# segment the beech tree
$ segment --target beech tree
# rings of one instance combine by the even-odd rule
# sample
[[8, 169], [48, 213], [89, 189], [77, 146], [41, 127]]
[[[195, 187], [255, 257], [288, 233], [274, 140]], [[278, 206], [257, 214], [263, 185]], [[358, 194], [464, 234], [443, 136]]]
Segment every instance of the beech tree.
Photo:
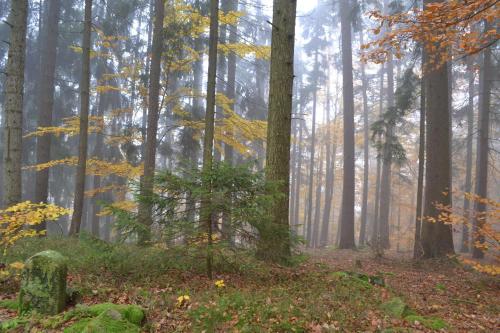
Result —
[[355, 192], [355, 159], [354, 152], [355, 148], [354, 143], [354, 106], [352, 56], [352, 39], [351, 14], [353, 3], [349, 0], [340, 0], [342, 55], [343, 92], [344, 128], [344, 154], [343, 167], [344, 171], [342, 197], [342, 205], [340, 219], [340, 229], [339, 248], [346, 249], [355, 247], [354, 234], [354, 214]]

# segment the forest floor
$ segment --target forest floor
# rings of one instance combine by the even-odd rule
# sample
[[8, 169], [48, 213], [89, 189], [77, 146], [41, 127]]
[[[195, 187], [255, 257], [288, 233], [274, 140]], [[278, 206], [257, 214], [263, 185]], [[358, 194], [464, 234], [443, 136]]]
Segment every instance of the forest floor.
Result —
[[[500, 280], [470, 270], [453, 261], [414, 262], [399, 254], [388, 252], [383, 258], [375, 259], [369, 251], [322, 250], [309, 252], [306, 258], [293, 267], [270, 267], [242, 258], [243, 265], [234, 270], [228, 269], [216, 276], [225, 286], [217, 286], [202, 274], [202, 261], [195, 260], [188, 266], [163, 265], [156, 251], [148, 257], [136, 249], [113, 249], [104, 256], [92, 246], [83, 245], [77, 248], [65, 241], [23, 248], [10, 260], [23, 259], [31, 252], [49, 247], [71, 256], [73, 251], [85, 259], [73, 261], [70, 265], [69, 285], [82, 293], [82, 303], [89, 305], [107, 302], [122, 304], [137, 304], [145, 309], [147, 317], [143, 332], [387, 332], [499, 332]], [[14, 332], [62, 332], [73, 320], [63, 321], [61, 316], [43, 317], [34, 315], [23, 321], [23, 325], [9, 331]], [[13, 281], [0, 283], [0, 322], [14, 319], [17, 315], [14, 310], [1, 308], [2, 300], [15, 299], [19, 281]], [[407, 316], [395, 315], [393, 309], [386, 306], [397, 299], [396, 308], [402, 304], [413, 315]], [[179, 301], [179, 296], [190, 296]]]

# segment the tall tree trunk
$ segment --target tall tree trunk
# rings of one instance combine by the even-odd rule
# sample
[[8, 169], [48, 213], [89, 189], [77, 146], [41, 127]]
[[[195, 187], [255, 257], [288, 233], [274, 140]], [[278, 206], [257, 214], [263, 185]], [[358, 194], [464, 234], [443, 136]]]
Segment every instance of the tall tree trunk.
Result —
[[[156, 157], [158, 122], [160, 110], [159, 103], [160, 82], [161, 72], [161, 60], [163, 49], [163, 26], [165, 6], [163, 0], [155, 0], [154, 15], [153, 37], [151, 59], [151, 66], [149, 76], [149, 93], [148, 108], [147, 125], [144, 160], [144, 174], [141, 180], [140, 192], [142, 197], [146, 198], [150, 197], [153, 191], [153, 180], [155, 171]], [[151, 239], [151, 226], [153, 222], [152, 215], [152, 206], [146, 199], [140, 202], [138, 213], [139, 222], [144, 225], [144, 229], [139, 235], [139, 244], [144, 244]]]
[[[47, 15], [45, 21], [45, 26], [44, 41], [41, 52], [40, 82], [39, 89], [39, 98], [40, 103], [38, 111], [37, 127], [47, 127], [52, 126], [53, 110], [54, 105], [55, 75], [55, 71], [59, 30], [60, 0], [49, 0]], [[35, 184], [35, 195], [34, 199], [36, 203], [47, 203], [48, 195], [49, 169], [37, 172]], [[51, 135], [44, 135], [37, 138], [36, 154], [37, 164], [42, 164], [50, 161], [51, 143]], [[46, 229], [46, 221], [35, 227], [40, 232]]]
[[343, 87], [344, 127], [344, 154], [343, 169], [344, 171], [341, 216], [341, 231], [339, 243], [339, 248], [346, 249], [355, 247], [354, 234], [354, 214], [355, 192], [355, 158], [354, 153], [355, 149], [354, 136], [354, 106], [353, 83], [352, 48], [352, 30], [351, 26], [352, 20], [352, 5], [351, 0], [340, 0], [341, 24], [342, 58]]
[[315, 202], [315, 207], [313, 223], [313, 228], [311, 245], [314, 248], [318, 247], [319, 240], [318, 235], [320, 227], [320, 220], [321, 200], [321, 196], [323, 185], [323, 149], [320, 149], [319, 158], [318, 164], [319, 162], [317, 181], [316, 185]]
[[[312, 110], [312, 121], [311, 142], [310, 157], [309, 166], [308, 189], [308, 203], [306, 227], [307, 227], [307, 246], [312, 246], [313, 224], [312, 225], [313, 203], [314, 174], [315, 156], [315, 144], [316, 122], [317, 100], [317, 93], [318, 89], [317, 84], [317, 78], [314, 81], [313, 103]], [[315, 53], [314, 68], [314, 72], [317, 73], [319, 64], [318, 61], [318, 49]]]
[[[474, 92], [475, 94], [474, 83], [475, 79], [472, 59], [469, 57], [467, 66], [468, 76], [468, 96], [467, 119], [467, 125], [466, 150], [467, 148], [466, 157], [466, 171], [464, 188], [464, 192], [469, 194], [472, 190], [472, 182], [473, 144], [474, 114]], [[460, 252], [465, 253], [470, 251], [469, 242], [469, 225], [471, 221], [470, 216], [470, 201], [465, 194], [463, 207], [465, 220], [462, 227], [462, 239]]]
[[331, 127], [336, 125], [336, 119], [337, 115], [335, 111], [333, 125], [330, 121], [330, 95], [328, 91], [327, 96], [327, 139], [326, 146], [327, 152], [326, 154], [327, 166], [325, 184], [326, 184], [325, 195], [325, 205], [324, 207], [319, 246], [324, 247], [328, 245], [329, 230], [333, 199], [333, 196], [335, 185], [336, 153], [337, 153], [337, 134], [334, 126], [333, 137], [333, 144], [330, 143], [332, 138]]
[[[445, 206], [451, 206], [451, 161], [450, 142], [451, 132], [448, 83], [448, 74], [447, 63], [436, 69], [430, 68], [425, 77], [426, 85], [425, 89], [426, 95], [426, 169], [424, 203], [424, 213], [425, 219], [422, 224], [422, 239], [423, 256], [426, 258], [446, 256], [454, 252], [452, 232], [452, 226], [439, 220], [441, 211], [436, 207], [436, 202]], [[432, 67], [429, 63], [429, 55], [424, 51], [424, 63]], [[437, 0], [424, 0], [424, 5], [435, 2]], [[429, 217], [435, 221], [428, 221]]]
[[78, 150], [78, 161], [75, 179], [75, 194], [73, 208], [73, 212], [69, 234], [71, 236], [77, 235], [80, 231], [82, 221], [84, 202], [84, 198], [86, 171], [88, 134], [88, 125], [90, 94], [90, 64], [91, 42], [92, 14], [92, 0], [85, 0], [84, 26], [82, 44], [82, 68], [80, 88], [80, 103], [81, 101], [80, 112], [79, 143]]
[[[203, 172], [210, 173], [212, 169], [213, 161], [214, 132], [215, 122], [215, 98], [217, 67], [218, 30], [219, 0], [210, 0], [210, 23], [209, 46], [208, 71], [207, 93], [205, 123], [205, 130], [203, 150]], [[213, 232], [212, 217], [212, 212], [210, 208], [211, 202], [204, 202], [202, 205], [202, 221], [206, 227], [207, 239], [208, 247], [206, 268], [208, 277], [212, 279], [212, 267], [213, 263], [212, 250], [212, 236]], [[212, 183], [204, 186], [211, 192]], [[211, 201], [211, 198], [206, 199]]]
[[28, 2], [27, 0], [12, 0], [10, 14], [8, 18], [8, 24], [10, 27], [10, 41], [6, 69], [5, 92], [3, 142], [4, 149], [3, 152], [4, 194], [3, 205], [6, 207], [14, 205], [22, 201], [22, 131], [23, 109], [24, 85], [24, 75], [26, 51], [26, 41]]
[[[380, 199], [380, 195], [381, 175], [382, 165], [380, 156], [377, 156], [376, 171], [376, 183], [375, 192], [374, 213], [372, 229], [371, 242], [372, 247], [376, 245], [378, 241], [379, 219]], [[379, 119], [383, 113], [384, 87], [384, 66], [383, 63], [380, 72], [380, 79], [379, 102]]]
[[300, 191], [302, 183], [302, 165], [303, 155], [302, 157], [303, 151], [302, 152], [303, 144], [303, 122], [304, 121], [300, 120], [298, 132], [297, 151], [297, 157], [296, 178], [294, 192], [294, 198], [295, 202], [294, 205], [295, 209], [293, 218], [294, 224], [296, 227], [295, 231], [298, 233], [300, 222], [299, 223], [300, 201]]
[[[151, 38], [152, 40], [153, 20], [153, 12], [154, 4], [155, 0], [150, 0], [149, 7], [151, 18], [148, 23], [147, 36], [147, 46], [146, 63], [144, 75], [144, 86], [149, 87], [150, 78], [149, 75], [150, 74], [151, 58], [149, 55], [151, 54], [152, 43]], [[147, 131], [148, 107], [147, 97], [145, 95], [144, 99], [142, 111], [142, 118], [141, 135], [143, 144], [141, 146], [141, 156], [143, 163], [145, 159], [145, 154], [146, 144], [145, 146]]]
[[[389, 228], [390, 218], [389, 218], [391, 198], [392, 168], [392, 146], [394, 133], [394, 125], [390, 120], [386, 130], [385, 141], [382, 153], [382, 170], [380, 194], [380, 211], [378, 227], [379, 227], [378, 236], [379, 241], [376, 245], [386, 249], [390, 247], [389, 234]], [[387, 80], [388, 78], [387, 94], [388, 110], [394, 109], [394, 64], [391, 56], [387, 64]]]
[[269, 213], [269, 224], [261, 232], [259, 246], [259, 252], [265, 259], [275, 261], [287, 261], [291, 254], [289, 234], [289, 186], [290, 164], [291, 127], [293, 84], [293, 74], [296, 10], [297, 2], [288, 0], [274, 0], [273, 13], [270, 82], [266, 162], [266, 180], [273, 182], [279, 182], [279, 189], [282, 196], [275, 201]]
[[422, 217], [422, 206], [423, 196], [425, 157], [425, 142], [426, 138], [425, 134], [426, 120], [426, 101], [425, 78], [421, 78], [420, 115], [419, 141], [418, 164], [417, 196], [415, 220], [415, 233], [414, 240], [413, 259], [419, 259], [422, 255], [421, 233]]
[[[226, 96], [233, 101], [232, 106], [234, 111], [236, 112], [236, 70], [237, 60], [235, 52], [230, 52], [227, 57], [227, 75]], [[231, 223], [231, 216], [230, 212], [223, 212], [223, 233], [230, 239], [232, 238]], [[224, 144], [224, 162], [232, 166], [233, 162], [234, 154], [232, 146], [228, 144]], [[233, 26], [229, 31], [228, 41], [230, 45], [237, 43], [237, 26]], [[229, 0], [228, 11], [238, 11], [238, 0]], [[227, 134], [232, 136], [233, 134], [231, 128]]]
[[[477, 151], [476, 180], [475, 193], [478, 198], [487, 198], [488, 173], [489, 135], [489, 126], [491, 94], [493, 78], [492, 53], [491, 48], [483, 49], [483, 63], [482, 70], [480, 74], [480, 79], [482, 88], [480, 101]], [[485, 241], [485, 238], [482, 230], [486, 222], [485, 211], [486, 213], [486, 203], [482, 200], [476, 200], [473, 225], [473, 237], [474, 241], [473, 258], [484, 258], [484, 251], [482, 247]], [[491, 30], [491, 24], [485, 22], [485, 31]]]
[[[364, 127], [363, 131], [364, 137], [364, 157], [363, 180], [362, 206], [361, 213], [361, 218], [359, 240], [359, 245], [364, 245], [366, 237], [367, 212], [368, 204], [369, 173], [369, 139], [368, 100], [367, 93], [368, 83], [366, 77], [365, 71], [365, 67], [364, 63], [361, 63], [361, 70], [363, 105], [363, 119]], [[363, 39], [363, 31], [361, 30], [359, 34], [360, 36], [360, 42], [362, 46], [364, 44]]]

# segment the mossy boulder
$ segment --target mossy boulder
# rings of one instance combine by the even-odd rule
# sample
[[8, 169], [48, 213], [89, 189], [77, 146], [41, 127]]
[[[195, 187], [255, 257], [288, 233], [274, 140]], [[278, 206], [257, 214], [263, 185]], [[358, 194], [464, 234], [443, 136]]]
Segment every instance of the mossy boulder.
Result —
[[72, 325], [64, 330], [64, 333], [95, 333], [99, 332], [116, 333], [120, 332], [127, 333], [133, 333], [140, 332], [140, 327], [144, 319], [144, 311], [139, 306], [133, 305], [118, 305], [110, 303], [104, 303], [91, 306], [81, 306], [76, 308], [72, 316], [81, 318]]
[[27, 260], [21, 276], [21, 286], [19, 296], [19, 312], [23, 314], [32, 310], [42, 314], [54, 315], [63, 311], [66, 305], [67, 296], [66, 291], [67, 265], [67, 259], [59, 253], [51, 250], [47, 250], [36, 254]]

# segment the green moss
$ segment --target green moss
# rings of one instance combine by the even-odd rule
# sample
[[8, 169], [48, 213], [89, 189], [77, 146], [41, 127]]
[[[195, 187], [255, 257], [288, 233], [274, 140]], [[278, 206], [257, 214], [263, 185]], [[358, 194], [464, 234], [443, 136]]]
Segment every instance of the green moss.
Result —
[[140, 326], [144, 319], [144, 312], [142, 308], [136, 305], [119, 305], [111, 303], [103, 303], [90, 306], [78, 306], [72, 311], [67, 313], [66, 317], [65, 315], [66, 320], [76, 317], [96, 317], [105, 312], [111, 310], [115, 311], [119, 313], [128, 321], [133, 324]]
[[19, 303], [17, 299], [15, 300], [0, 300], [0, 308], [2, 308], [17, 311], [19, 307]]
[[29, 322], [25, 319], [15, 318], [13, 319], [12, 319], [0, 322], [0, 332], [7, 332], [10, 330], [12, 330], [17, 328]]
[[132, 333], [141, 332], [139, 327], [144, 317], [144, 313], [139, 307], [131, 305], [118, 305], [107, 303], [103, 304], [99, 304], [85, 309], [86, 313], [91, 314], [99, 313], [95, 318], [85, 318], [81, 319], [71, 326], [64, 330], [64, 333], [96, 333], [100, 332], [115, 333]]
[[386, 313], [391, 316], [395, 318], [404, 318], [411, 315], [415, 314], [413, 310], [411, 310], [401, 298], [397, 297], [395, 297], [381, 305], [381, 309]]
[[427, 317], [416, 315], [410, 315], [403, 318], [408, 322], [413, 323], [417, 321], [427, 328], [435, 330], [438, 330], [443, 329], [448, 327], [448, 325], [443, 319], [434, 317]]

